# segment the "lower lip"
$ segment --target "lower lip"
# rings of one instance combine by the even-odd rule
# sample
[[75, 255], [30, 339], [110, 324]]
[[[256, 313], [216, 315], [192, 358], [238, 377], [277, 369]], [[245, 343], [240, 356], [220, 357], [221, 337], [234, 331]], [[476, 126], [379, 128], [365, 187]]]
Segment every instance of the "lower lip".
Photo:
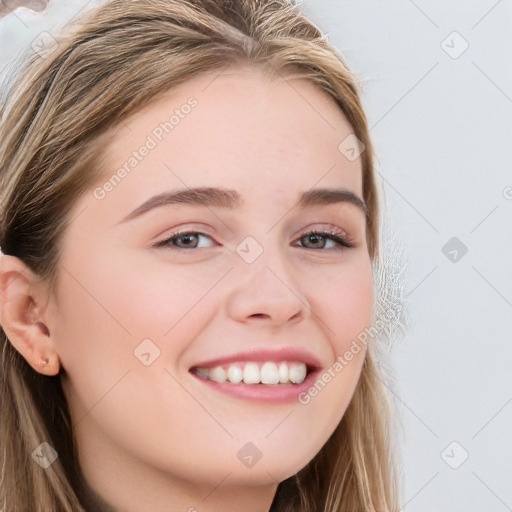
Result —
[[192, 375], [202, 383], [219, 392], [235, 397], [255, 401], [265, 402], [286, 403], [298, 401], [298, 396], [308, 390], [316, 380], [320, 372], [314, 371], [308, 374], [303, 382], [299, 384], [278, 384], [274, 385], [262, 384], [246, 384], [242, 382], [238, 384], [227, 382], [218, 382], [203, 378], [191, 371]]

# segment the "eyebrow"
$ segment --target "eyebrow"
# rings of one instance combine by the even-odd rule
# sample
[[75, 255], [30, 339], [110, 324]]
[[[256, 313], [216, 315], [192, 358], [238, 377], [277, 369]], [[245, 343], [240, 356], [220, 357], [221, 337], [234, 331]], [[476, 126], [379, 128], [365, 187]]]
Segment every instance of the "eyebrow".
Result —
[[[241, 195], [236, 190], [208, 187], [200, 187], [198, 188], [190, 188], [167, 192], [153, 196], [143, 203], [121, 220], [118, 224], [130, 221], [156, 208], [172, 205], [192, 205], [210, 207], [215, 207], [233, 210], [242, 206], [243, 202]], [[368, 211], [365, 201], [353, 192], [347, 189], [318, 188], [303, 192], [299, 197], [295, 205], [300, 209], [304, 209], [316, 206], [323, 206], [338, 203], [347, 203], [358, 207], [367, 217]]]

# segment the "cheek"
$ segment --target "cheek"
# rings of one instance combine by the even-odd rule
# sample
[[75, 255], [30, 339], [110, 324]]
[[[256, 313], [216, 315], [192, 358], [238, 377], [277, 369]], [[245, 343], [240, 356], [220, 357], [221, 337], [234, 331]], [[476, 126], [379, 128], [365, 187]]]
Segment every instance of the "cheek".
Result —
[[339, 320], [335, 325], [336, 340], [335, 344], [338, 352], [346, 349], [347, 342], [355, 338], [366, 329], [370, 327], [373, 319], [374, 307], [374, 289], [371, 271], [358, 274], [355, 273], [346, 277], [342, 285], [342, 291], [339, 295], [339, 300], [336, 305], [336, 313]]
[[[218, 309], [208, 295], [229, 269], [209, 265], [208, 272], [195, 265], [184, 266], [178, 270], [172, 265], [146, 265], [131, 259], [112, 256], [100, 260], [76, 261], [67, 265], [73, 277], [64, 273], [59, 291], [59, 310], [55, 335], [63, 368], [69, 376], [64, 385], [68, 387], [68, 399], [78, 419], [93, 408], [99, 414], [95, 404], [122, 379], [124, 383], [116, 388], [116, 394], [123, 394], [129, 380], [134, 378], [144, 390], [168, 386], [170, 378], [166, 371], [177, 373], [183, 355]], [[158, 405], [146, 396], [135, 393], [124, 402], [146, 404], [150, 411]], [[118, 419], [129, 412], [120, 410], [116, 415]], [[151, 359], [150, 366], [144, 365], [144, 357]]]
[[149, 338], [161, 341], [161, 349], [168, 348], [172, 339], [172, 350], [176, 355], [186, 347], [209, 319], [215, 308], [211, 303], [215, 287], [230, 269], [227, 264], [183, 265], [170, 264], [155, 262], [151, 265], [142, 265], [135, 262], [128, 268], [117, 267], [115, 281], [120, 283], [121, 295], [113, 303], [119, 317], [123, 319], [135, 339]]
[[343, 353], [355, 337], [366, 329], [370, 327], [373, 319], [374, 307], [374, 285], [371, 264], [369, 260], [362, 259], [335, 271], [327, 271], [322, 275], [318, 275], [316, 280], [310, 282], [316, 287], [309, 294], [312, 299], [311, 309], [320, 318], [318, 324], [323, 328], [326, 338], [330, 340], [333, 351], [337, 354]]
[[[116, 308], [122, 293], [120, 288], [109, 287], [109, 280], [100, 281], [86, 278], [84, 274], [72, 270], [68, 267], [73, 277], [63, 273], [59, 294], [58, 314], [53, 328], [52, 337], [56, 346], [64, 373], [63, 387], [77, 420], [89, 412], [107, 391], [113, 387], [133, 365], [133, 352], [134, 339], [131, 334], [129, 325]], [[119, 291], [115, 297], [112, 290]]]
[[[70, 314], [74, 317], [84, 317], [91, 313], [96, 317], [101, 316], [101, 323], [108, 325], [116, 323], [120, 333], [130, 334], [134, 341], [152, 336], [161, 337], [184, 319], [194, 315], [197, 311], [196, 307], [225, 273], [229, 270], [229, 266], [201, 265], [179, 265], [143, 258], [132, 257], [127, 252], [113, 251], [109, 254], [103, 253], [101, 260], [98, 260], [98, 251], [73, 262], [75, 280], [66, 276], [59, 293], [63, 297], [64, 315]], [[68, 311], [65, 307], [70, 301], [82, 303], [90, 311]]]
[[316, 293], [316, 307], [311, 307], [321, 319], [319, 325], [323, 327], [326, 338], [330, 341], [331, 355], [331, 364], [319, 376], [313, 385], [298, 401], [309, 410], [310, 417], [325, 417], [326, 435], [334, 429], [341, 419], [352, 397], [359, 379], [366, 352], [367, 333], [372, 324], [374, 311], [374, 284], [370, 261], [360, 260], [357, 264], [349, 266], [336, 273], [330, 272], [330, 279], [324, 281], [326, 291], [322, 294]]

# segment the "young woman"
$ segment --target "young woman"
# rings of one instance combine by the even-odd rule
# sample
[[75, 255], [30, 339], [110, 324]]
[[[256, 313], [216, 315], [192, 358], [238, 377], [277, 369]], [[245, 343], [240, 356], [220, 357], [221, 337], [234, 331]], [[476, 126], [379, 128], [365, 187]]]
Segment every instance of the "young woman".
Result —
[[387, 319], [375, 317], [373, 270], [379, 247], [378, 202], [369, 134], [355, 79], [336, 50], [294, 4], [284, 0], [236, 1], [206, 0], [111, 0], [71, 26], [44, 57], [33, 57], [2, 103], [0, 134], [0, 248], [2, 364], [1, 369], [1, 493], [3, 511], [95, 511], [394, 512], [400, 509], [388, 396], [377, 358], [377, 332]]

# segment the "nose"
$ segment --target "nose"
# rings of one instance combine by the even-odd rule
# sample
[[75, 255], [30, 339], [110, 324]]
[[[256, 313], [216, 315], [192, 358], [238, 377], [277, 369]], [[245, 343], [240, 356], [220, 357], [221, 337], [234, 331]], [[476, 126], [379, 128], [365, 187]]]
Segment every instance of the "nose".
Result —
[[289, 322], [301, 322], [310, 314], [309, 302], [301, 291], [299, 269], [293, 269], [283, 254], [276, 250], [265, 249], [258, 259], [250, 264], [243, 261], [239, 261], [239, 267], [232, 277], [235, 281], [228, 298], [226, 306], [228, 315], [236, 321], [245, 323], [252, 322], [275, 326]]

